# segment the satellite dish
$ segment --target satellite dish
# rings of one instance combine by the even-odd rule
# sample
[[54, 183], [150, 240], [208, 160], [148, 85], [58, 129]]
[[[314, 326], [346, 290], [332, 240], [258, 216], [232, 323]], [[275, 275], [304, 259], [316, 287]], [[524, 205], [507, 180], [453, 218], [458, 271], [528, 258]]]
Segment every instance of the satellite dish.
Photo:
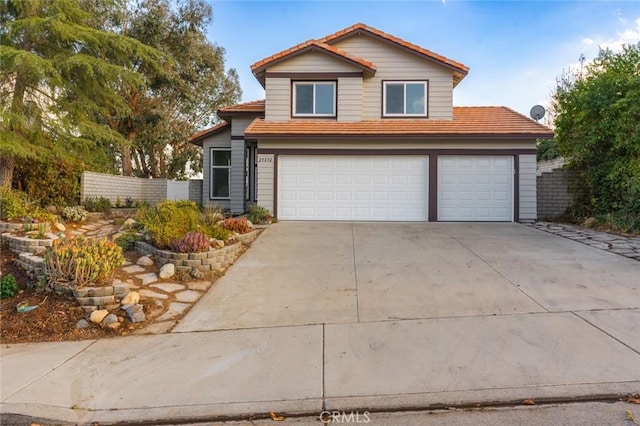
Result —
[[544, 117], [545, 113], [546, 112], [544, 107], [540, 105], [536, 105], [531, 108], [530, 113], [530, 117], [533, 119], [537, 121]]

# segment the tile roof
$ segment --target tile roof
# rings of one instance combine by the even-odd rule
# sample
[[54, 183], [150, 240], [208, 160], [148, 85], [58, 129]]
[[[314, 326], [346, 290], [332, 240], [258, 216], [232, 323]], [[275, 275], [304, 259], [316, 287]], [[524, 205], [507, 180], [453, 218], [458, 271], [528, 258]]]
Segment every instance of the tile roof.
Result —
[[276, 63], [288, 57], [300, 54], [309, 51], [317, 50], [331, 55], [347, 62], [362, 69], [367, 73], [371, 75], [375, 74], [376, 69], [376, 65], [371, 62], [347, 52], [334, 46], [316, 40], [312, 39], [277, 53], [261, 60], [251, 65], [251, 70], [258, 80], [262, 81], [264, 77], [264, 73], [267, 67]]
[[344, 122], [332, 120], [295, 120], [284, 122], [268, 122], [261, 119], [254, 120], [245, 131], [245, 137], [258, 139], [275, 138], [293, 138], [297, 137], [312, 138], [343, 137], [395, 137], [427, 139], [448, 138], [553, 138], [553, 131], [546, 127], [506, 107], [485, 107], [453, 107], [453, 120], [403, 119], [386, 119], [355, 122]]
[[261, 99], [243, 103], [232, 105], [225, 107], [219, 109], [218, 112], [223, 114], [227, 113], [244, 112], [255, 112], [260, 113], [265, 111], [265, 100]]
[[210, 128], [201, 131], [191, 136], [188, 140], [191, 143], [197, 145], [202, 146], [202, 141], [208, 137], [213, 135], [224, 130], [230, 126], [230, 124], [222, 120], [221, 122]]
[[400, 46], [412, 52], [428, 58], [454, 69], [455, 75], [457, 79], [456, 84], [468, 73], [469, 69], [466, 65], [443, 56], [397, 37], [361, 23], [357, 23], [353, 25], [337, 32], [324, 37], [318, 40], [328, 44], [334, 43], [345, 38], [364, 32], [384, 40]]

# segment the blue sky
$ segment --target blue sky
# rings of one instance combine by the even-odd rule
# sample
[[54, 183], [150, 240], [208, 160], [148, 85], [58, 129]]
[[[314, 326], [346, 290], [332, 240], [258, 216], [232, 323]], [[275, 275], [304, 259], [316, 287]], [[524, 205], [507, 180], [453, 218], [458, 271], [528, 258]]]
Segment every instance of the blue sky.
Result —
[[579, 65], [578, 59], [582, 53], [588, 61], [597, 56], [598, 46], [619, 49], [622, 43], [637, 43], [640, 39], [640, 2], [590, 1], [506, 1], [500, 2], [478, 1], [296, 1], [292, 2], [208, 0], [213, 7], [214, 19], [208, 34], [210, 40], [225, 48], [227, 67], [237, 68], [243, 91], [243, 102], [263, 98], [265, 92], [250, 72], [250, 65], [263, 58], [312, 38], [318, 38], [359, 22], [367, 24], [470, 66], [470, 72], [454, 91], [454, 105], [505, 105], [527, 115], [534, 104], [545, 103], [555, 85], [555, 79], [564, 69]]

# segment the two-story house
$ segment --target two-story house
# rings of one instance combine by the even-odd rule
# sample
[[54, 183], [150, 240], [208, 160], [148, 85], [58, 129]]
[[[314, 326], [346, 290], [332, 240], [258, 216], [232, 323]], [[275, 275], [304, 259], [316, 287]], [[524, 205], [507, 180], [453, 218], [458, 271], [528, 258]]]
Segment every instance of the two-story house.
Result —
[[217, 111], [222, 123], [191, 137], [191, 142], [203, 146], [204, 169], [203, 200], [241, 214], [254, 202], [267, 208], [281, 220], [428, 221], [531, 221], [536, 218], [536, 139], [553, 137], [549, 129], [506, 107], [453, 107], [453, 90], [469, 72], [465, 65], [363, 24], [357, 24], [320, 39], [308, 41], [256, 62], [250, 69], [265, 89], [265, 100], [230, 106]]

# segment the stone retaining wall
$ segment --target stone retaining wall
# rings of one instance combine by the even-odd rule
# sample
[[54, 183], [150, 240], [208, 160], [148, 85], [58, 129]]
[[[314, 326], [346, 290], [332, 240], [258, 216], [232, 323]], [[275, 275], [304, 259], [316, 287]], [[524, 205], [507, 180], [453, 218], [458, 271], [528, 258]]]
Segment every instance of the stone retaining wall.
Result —
[[53, 240], [57, 239], [57, 236], [49, 234], [49, 238], [45, 239], [33, 239], [33, 238], [17, 236], [10, 233], [2, 233], [1, 238], [2, 244], [6, 246], [15, 253], [19, 254], [27, 252], [33, 254], [40, 255], [45, 253], [47, 247], [51, 247], [53, 244]]
[[15, 260], [16, 264], [23, 269], [31, 280], [37, 280], [44, 275], [44, 258], [40, 256], [28, 252], [20, 253], [18, 259]]
[[150, 244], [140, 241], [135, 243], [136, 250], [141, 254], [154, 256], [156, 261], [160, 266], [169, 263], [175, 264], [176, 272], [183, 273], [189, 273], [193, 267], [203, 272], [215, 271], [220, 268], [226, 268], [232, 264], [236, 259], [243, 244], [250, 244], [259, 234], [260, 230], [255, 230], [246, 234], [236, 236], [237, 243], [222, 248], [200, 253], [178, 253], [166, 250], [158, 249]]

